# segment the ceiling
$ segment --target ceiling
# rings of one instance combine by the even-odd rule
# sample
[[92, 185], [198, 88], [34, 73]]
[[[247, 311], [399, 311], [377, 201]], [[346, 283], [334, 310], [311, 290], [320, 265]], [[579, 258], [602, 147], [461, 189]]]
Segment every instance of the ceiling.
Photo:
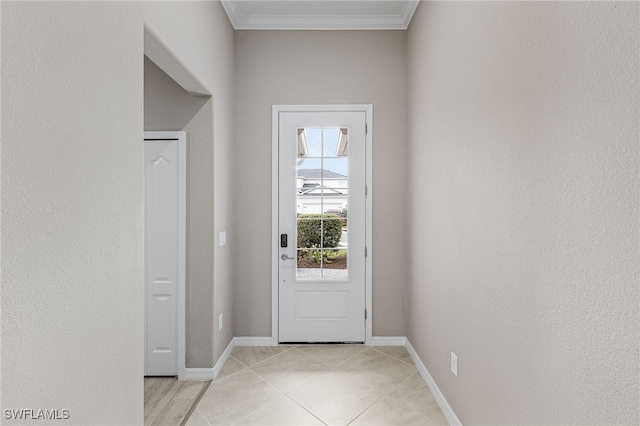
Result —
[[234, 28], [238, 30], [406, 30], [418, 4], [420, 0], [220, 0]]

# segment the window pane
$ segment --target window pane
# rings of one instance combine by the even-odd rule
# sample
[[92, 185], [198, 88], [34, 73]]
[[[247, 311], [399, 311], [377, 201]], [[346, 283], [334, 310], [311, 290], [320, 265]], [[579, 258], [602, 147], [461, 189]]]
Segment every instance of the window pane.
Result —
[[304, 133], [307, 147], [306, 151], [307, 153], [306, 157], [313, 157], [318, 158], [322, 157], [322, 129], [310, 129], [306, 128], [308, 129], [304, 129]]
[[322, 213], [322, 208], [321, 185], [322, 181], [320, 173], [321, 167], [321, 159], [298, 159], [297, 172], [296, 196], [297, 210], [297, 214], [318, 214]]
[[330, 215], [325, 215], [325, 219], [323, 219], [322, 226], [322, 248], [334, 248], [338, 247], [342, 238], [342, 220], [335, 215], [329, 214]]
[[343, 249], [330, 249], [326, 250], [323, 250], [323, 261], [322, 276], [324, 280], [348, 280], [348, 271], [347, 267], [348, 265], [347, 250]]
[[[333, 158], [346, 155], [346, 150], [348, 146], [346, 143], [346, 134], [342, 134], [343, 129], [337, 128], [331, 128], [329, 129], [323, 129], [323, 157], [328, 158]], [[346, 133], [346, 128], [344, 130]]]
[[323, 235], [322, 230], [322, 220], [320, 215], [298, 215], [297, 228], [297, 248], [302, 249], [320, 248], [322, 245], [322, 239]]
[[317, 249], [299, 249], [296, 261], [297, 262], [296, 279], [301, 280], [322, 280], [322, 263], [321, 250]]

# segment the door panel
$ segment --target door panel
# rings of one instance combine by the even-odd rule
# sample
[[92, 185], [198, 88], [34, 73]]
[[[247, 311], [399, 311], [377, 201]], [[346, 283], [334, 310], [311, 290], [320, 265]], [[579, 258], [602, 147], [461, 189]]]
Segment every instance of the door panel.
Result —
[[179, 150], [177, 139], [162, 141], [145, 141], [146, 233], [146, 375], [159, 376], [175, 376], [178, 372], [178, 302], [179, 268], [178, 232]]
[[365, 158], [365, 112], [281, 112], [278, 119], [279, 171], [278, 232], [287, 235], [288, 244], [277, 251], [279, 259], [278, 279], [279, 287], [279, 341], [284, 342], [363, 342], [365, 338]]

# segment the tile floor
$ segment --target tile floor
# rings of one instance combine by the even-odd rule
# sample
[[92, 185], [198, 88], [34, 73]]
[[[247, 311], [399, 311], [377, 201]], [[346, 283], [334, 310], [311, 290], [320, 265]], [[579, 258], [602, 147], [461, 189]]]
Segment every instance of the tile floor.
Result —
[[236, 347], [216, 380], [212, 382], [186, 424], [191, 425], [427, 425], [447, 425], [447, 421], [404, 347], [372, 347], [359, 345]]

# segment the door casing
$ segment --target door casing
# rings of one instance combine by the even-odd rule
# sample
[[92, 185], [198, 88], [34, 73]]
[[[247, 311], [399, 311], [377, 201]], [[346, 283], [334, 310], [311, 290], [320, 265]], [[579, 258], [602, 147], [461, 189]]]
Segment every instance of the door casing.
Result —
[[368, 104], [354, 105], [272, 105], [272, 112], [272, 244], [271, 248], [272, 270], [271, 280], [272, 284], [272, 345], [279, 345], [279, 278], [278, 274], [279, 266], [278, 250], [279, 244], [278, 224], [279, 210], [279, 113], [294, 112], [365, 112], [367, 130], [365, 136], [365, 166], [366, 170], [365, 177], [367, 192], [365, 209], [366, 213], [365, 225], [367, 256], [365, 260], [365, 303], [367, 314], [365, 321], [365, 343], [370, 345], [372, 341], [372, 261], [374, 252], [372, 241], [372, 203], [373, 197], [372, 174], [372, 161], [373, 105]]

